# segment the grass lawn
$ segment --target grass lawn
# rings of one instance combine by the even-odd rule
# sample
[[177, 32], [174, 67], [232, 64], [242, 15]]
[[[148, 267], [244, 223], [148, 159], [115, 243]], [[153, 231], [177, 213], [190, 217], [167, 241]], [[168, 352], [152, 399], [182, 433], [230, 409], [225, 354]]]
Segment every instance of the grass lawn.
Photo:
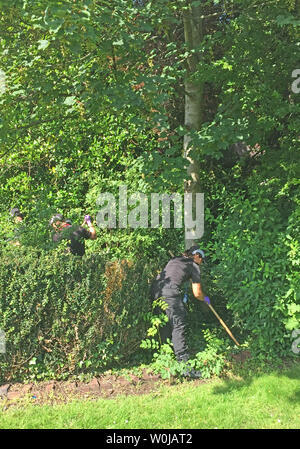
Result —
[[89, 401], [73, 401], [67, 404], [52, 406], [48, 405], [40, 406], [31, 404], [21, 408], [14, 407], [0, 413], [0, 429], [216, 429], [300, 429], [300, 363], [287, 370], [265, 374], [245, 380], [215, 380], [195, 386], [192, 381], [173, 386], [164, 386], [157, 392], [149, 395], [121, 397], [112, 400], [104, 399]]

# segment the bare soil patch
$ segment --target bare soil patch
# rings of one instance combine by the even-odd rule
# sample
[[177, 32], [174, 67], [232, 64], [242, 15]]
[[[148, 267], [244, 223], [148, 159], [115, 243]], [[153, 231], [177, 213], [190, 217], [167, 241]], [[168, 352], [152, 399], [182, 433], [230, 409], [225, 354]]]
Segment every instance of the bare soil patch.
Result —
[[[144, 369], [139, 376], [131, 374], [122, 375], [110, 374], [105, 374], [95, 377], [88, 382], [72, 381], [48, 381], [24, 384], [25, 383], [7, 383], [0, 386], [0, 409], [5, 410], [10, 407], [25, 404], [29, 402], [37, 405], [66, 403], [76, 399], [91, 399], [104, 398], [109, 399], [114, 398], [120, 395], [126, 396], [131, 395], [142, 395], [157, 391], [163, 385], [174, 385], [178, 383], [178, 379], [172, 378], [169, 380], [162, 379], [160, 375], [153, 374]], [[240, 353], [232, 356], [231, 361], [234, 364], [243, 364], [251, 355], [249, 351], [243, 351]], [[207, 380], [196, 379], [198, 380], [188, 380], [194, 384], [199, 385], [207, 382]]]
[[[162, 379], [159, 375], [151, 374], [144, 371], [141, 376], [129, 375], [124, 376], [110, 375], [104, 375], [93, 378], [90, 382], [68, 381], [51, 381], [25, 384], [17, 383], [8, 383], [0, 386], [0, 408], [5, 409], [14, 406], [30, 402], [38, 405], [67, 403], [75, 399], [93, 399], [102, 398], [111, 399], [121, 395], [142, 395], [157, 391], [163, 384], [169, 385], [176, 382]], [[196, 380], [192, 382], [199, 383], [206, 382], [202, 380]]]

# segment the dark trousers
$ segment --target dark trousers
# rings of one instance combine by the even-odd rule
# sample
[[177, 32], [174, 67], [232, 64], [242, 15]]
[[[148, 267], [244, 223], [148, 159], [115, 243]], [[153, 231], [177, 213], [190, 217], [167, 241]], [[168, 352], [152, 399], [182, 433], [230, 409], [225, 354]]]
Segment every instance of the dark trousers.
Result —
[[[165, 301], [169, 305], [165, 312], [168, 318], [168, 321], [165, 326], [160, 329], [160, 332], [162, 343], [165, 343], [168, 337], [172, 341], [174, 350], [175, 356], [178, 361], [187, 361], [189, 358], [188, 348], [186, 343], [185, 334], [186, 315], [186, 311], [184, 305], [182, 301], [182, 295], [163, 296], [161, 293], [156, 292], [152, 297], [154, 299], [160, 298]], [[161, 313], [161, 309], [159, 312]]]

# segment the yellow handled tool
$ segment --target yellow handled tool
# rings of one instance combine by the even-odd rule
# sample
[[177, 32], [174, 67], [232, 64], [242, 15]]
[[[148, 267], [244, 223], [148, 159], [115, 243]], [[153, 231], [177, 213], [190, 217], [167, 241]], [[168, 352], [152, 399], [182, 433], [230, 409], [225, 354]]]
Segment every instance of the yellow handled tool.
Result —
[[215, 315], [219, 321], [220, 323], [232, 339], [236, 344], [237, 346], [241, 346], [240, 345], [233, 335], [231, 331], [229, 329], [225, 323], [220, 317], [214, 309], [211, 304], [207, 304], [208, 306]]

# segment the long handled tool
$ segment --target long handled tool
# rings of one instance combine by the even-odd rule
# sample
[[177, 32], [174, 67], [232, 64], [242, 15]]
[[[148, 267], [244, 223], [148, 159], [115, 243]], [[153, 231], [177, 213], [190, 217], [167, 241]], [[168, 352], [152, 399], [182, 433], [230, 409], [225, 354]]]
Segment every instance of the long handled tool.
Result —
[[207, 304], [210, 309], [215, 315], [216, 316], [220, 323], [232, 339], [236, 344], [237, 346], [241, 346], [240, 345], [233, 335], [232, 333], [227, 326], [214, 309], [211, 304]]

